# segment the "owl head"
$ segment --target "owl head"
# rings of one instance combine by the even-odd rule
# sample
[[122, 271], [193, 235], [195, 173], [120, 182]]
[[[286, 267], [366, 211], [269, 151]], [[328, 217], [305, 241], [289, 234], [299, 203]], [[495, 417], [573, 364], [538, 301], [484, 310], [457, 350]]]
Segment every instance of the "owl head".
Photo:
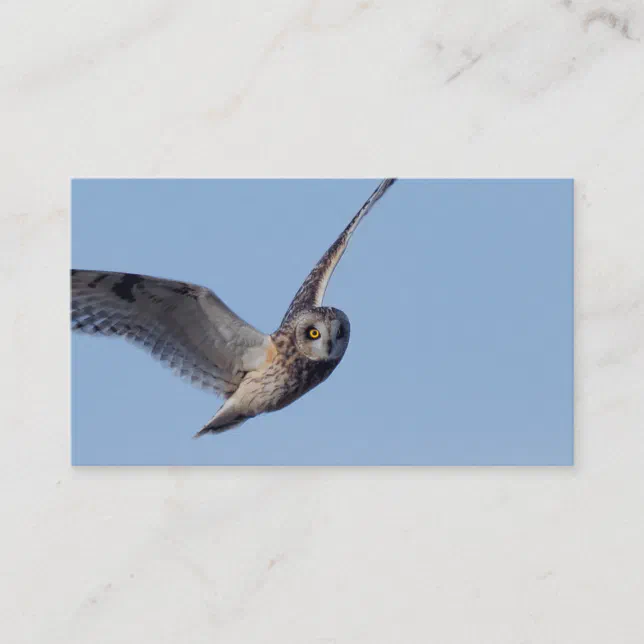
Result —
[[330, 307], [316, 307], [316, 308], [304, 310], [297, 314], [293, 322], [296, 347], [300, 353], [313, 360], [339, 360], [343, 357], [348, 345], [350, 333], [350, 325], [348, 317], [340, 310]]

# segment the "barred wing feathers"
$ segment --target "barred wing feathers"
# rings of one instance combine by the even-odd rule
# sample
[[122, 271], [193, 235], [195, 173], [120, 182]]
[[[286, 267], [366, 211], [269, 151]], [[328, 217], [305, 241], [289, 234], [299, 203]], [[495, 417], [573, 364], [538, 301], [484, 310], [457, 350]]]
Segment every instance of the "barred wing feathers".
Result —
[[128, 273], [76, 270], [71, 270], [71, 307], [72, 329], [79, 332], [109, 336], [122, 336], [142, 347], [181, 377], [198, 387], [214, 390], [225, 398], [233, 394], [246, 372], [254, 369], [264, 362], [271, 339], [241, 319], [210, 290], [193, 284]]

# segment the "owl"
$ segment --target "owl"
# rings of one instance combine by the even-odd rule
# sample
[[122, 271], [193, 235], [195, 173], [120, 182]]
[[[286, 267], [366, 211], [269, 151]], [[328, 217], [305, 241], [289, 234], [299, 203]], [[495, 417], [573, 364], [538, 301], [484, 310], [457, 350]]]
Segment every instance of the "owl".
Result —
[[257, 415], [282, 409], [327, 379], [343, 358], [349, 342], [351, 324], [345, 313], [335, 308], [322, 306], [327, 285], [357, 226], [396, 180], [386, 178], [377, 188], [312, 270], [294, 297], [278, 329], [270, 335], [261, 332], [240, 318], [207, 287], [137, 274], [71, 269], [71, 321], [73, 331], [104, 336], [122, 336], [143, 348], [178, 375], [192, 384], [220, 395], [225, 401], [212, 419], [195, 435], [216, 434], [235, 428]]

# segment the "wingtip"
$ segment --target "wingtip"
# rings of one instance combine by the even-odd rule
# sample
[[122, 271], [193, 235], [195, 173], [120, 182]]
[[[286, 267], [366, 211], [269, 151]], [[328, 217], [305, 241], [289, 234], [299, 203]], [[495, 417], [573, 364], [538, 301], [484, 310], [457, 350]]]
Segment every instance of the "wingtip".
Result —
[[391, 187], [394, 183], [398, 181], [397, 177], [393, 178], [387, 178], [383, 180], [383, 186], [385, 190]]
[[378, 186], [372, 195], [372, 199], [375, 201], [379, 199], [399, 178], [393, 177], [395, 178], [385, 178], [381, 180]]

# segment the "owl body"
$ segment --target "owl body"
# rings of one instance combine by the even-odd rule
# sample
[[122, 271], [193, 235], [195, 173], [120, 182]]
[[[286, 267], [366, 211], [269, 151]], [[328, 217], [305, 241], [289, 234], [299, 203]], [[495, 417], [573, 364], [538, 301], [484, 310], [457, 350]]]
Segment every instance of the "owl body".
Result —
[[[285, 324], [272, 336], [278, 351], [275, 363], [269, 370], [269, 376], [281, 382], [278, 395], [272, 405], [271, 411], [282, 409], [327, 379], [339, 364], [348, 346], [350, 331], [349, 321], [345, 314], [336, 309], [320, 308], [312, 312], [320, 318], [319, 322], [310, 322], [306, 320], [299, 326], [314, 325], [327, 331], [319, 340], [309, 341], [305, 338], [306, 328], [304, 332], [296, 325]], [[318, 343], [322, 345], [320, 356], [311, 357], [301, 343]], [[332, 323], [340, 320], [343, 332], [340, 338], [337, 337], [337, 331]], [[334, 337], [329, 337], [333, 331]]]
[[321, 306], [327, 284], [357, 225], [395, 180], [389, 179], [382, 182], [336, 241], [318, 262], [296, 294], [279, 328], [271, 335], [263, 334], [240, 318], [209, 289], [191, 284], [135, 274], [79, 270], [72, 270], [72, 329], [91, 334], [123, 336], [141, 346], [183, 378], [202, 388], [213, 390], [225, 399], [224, 404], [196, 436], [229, 430], [260, 414], [283, 409], [328, 378], [342, 360], [349, 342], [350, 324], [347, 316], [337, 308]]
[[[244, 374], [236, 390], [218, 412], [198, 434], [226, 431], [259, 414], [277, 411], [287, 406], [327, 379], [339, 364], [348, 346], [350, 327], [347, 316], [340, 310], [322, 307], [310, 311], [305, 309], [289, 318], [271, 337], [271, 343], [266, 351], [266, 359], [255, 369]], [[313, 327], [320, 332], [320, 338], [311, 338], [306, 335]], [[322, 345], [318, 351], [311, 351], [311, 346], [319, 341]]]

